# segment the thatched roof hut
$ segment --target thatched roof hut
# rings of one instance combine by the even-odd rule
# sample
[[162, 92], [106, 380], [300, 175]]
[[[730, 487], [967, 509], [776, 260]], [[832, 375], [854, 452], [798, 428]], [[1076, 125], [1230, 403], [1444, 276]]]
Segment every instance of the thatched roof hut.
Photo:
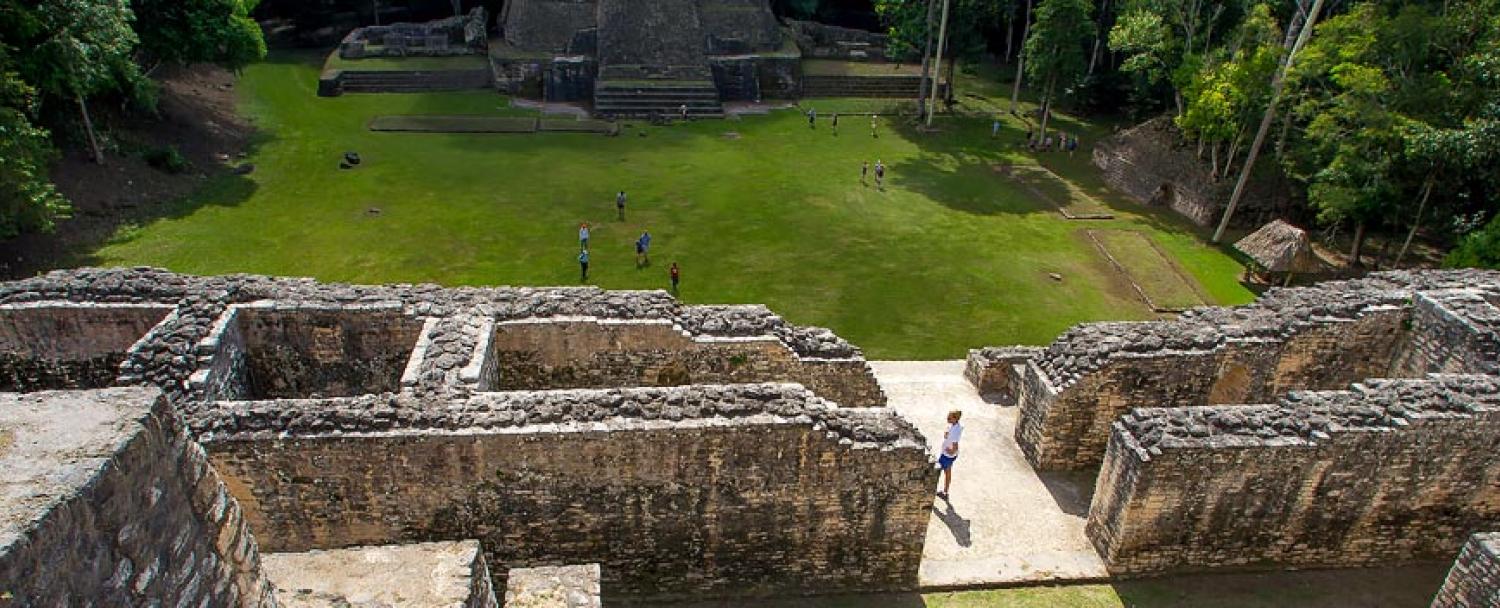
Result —
[[1312, 249], [1309, 238], [1304, 230], [1278, 219], [1271, 222], [1235, 243], [1234, 247], [1254, 260], [1266, 271], [1294, 273], [1316, 272], [1319, 268], [1319, 263]]

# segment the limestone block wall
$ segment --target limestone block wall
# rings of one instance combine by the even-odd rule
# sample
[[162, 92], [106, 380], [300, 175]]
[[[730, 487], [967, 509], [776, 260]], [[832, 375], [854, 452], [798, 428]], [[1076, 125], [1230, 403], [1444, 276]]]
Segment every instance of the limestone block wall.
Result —
[[416, 543], [393, 546], [373, 546], [291, 553], [265, 553], [262, 560], [264, 570], [282, 608], [371, 607], [398, 606], [460, 608], [495, 608], [499, 606], [484, 555], [477, 540], [449, 542]]
[[[1016, 405], [1019, 389], [1019, 382], [1029, 361], [1041, 354], [1041, 348], [1016, 346], [1014, 347], [991, 347], [970, 350], [966, 358], [965, 377], [985, 398], [1006, 405]], [[1017, 370], [1016, 366], [1021, 366], [1023, 370]]]
[[1472, 532], [1500, 526], [1500, 382], [1493, 376], [1449, 375], [1418, 379], [1372, 381], [1348, 391], [1296, 392], [1274, 405], [1135, 409], [1114, 425], [1089, 514], [1087, 533], [1112, 574], [1137, 574], [1247, 567], [1337, 567], [1382, 564], [1452, 555]]
[[100, 388], [114, 385], [130, 350], [172, 311], [171, 307], [130, 304], [54, 302], [0, 305], [0, 390], [27, 392], [37, 390], [78, 388]]
[[515, 321], [496, 323], [486, 356], [495, 362], [483, 364], [489, 372], [479, 379], [478, 391], [748, 383], [787, 381], [800, 382], [821, 396], [849, 407], [883, 406], [885, 400], [874, 377], [862, 360], [800, 357], [777, 338], [768, 335], [744, 337], [695, 337], [671, 321], [618, 321], [564, 318]]
[[421, 403], [402, 396], [372, 396], [349, 400], [230, 403], [203, 413], [196, 422], [216, 465], [242, 503], [264, 547], [276, 551], [473, 538], [482, 541], [491, 570], [569, 563], [601, 563], [605, 594], [635, 599], [905, 589], [915, 586], [936, 475], [919, 432], [887, 409], [838, 408], [795, 385], [737, 385], [637, 389], [493, 393], [444, 404]]
[[1449, 572], [1444, 584], [1437, 594], [1431, 608], [1485, 608], [1500, 605], [1500, 533], [1491, 533], [1474, 534], [1463, 547]]
[[1497, 343], [1492, 321], [1482, 332], [1473, 328], [1495, 307], [1482, 297], [1462, 313], [1463, 322], [1452, 335], [1413, 337], [1413, 332], [1427, 332], [1439, 324], [1413, 321], [1412, 301], [1418, 294], [1475, 285], [1500, 285], [1494, 273], [1428, 272], [1419, 274], [1377, 273], [1360, 280], [1325, 283], [1315, 287], [1273, 290], [1253, 305], [1235, 308], [1196, 309], [1174, 321], [1090, 324], [1074, 327], [1023, 366], [1007, 366], [1015, 372], [1005, 383], [1017, 387], [1016, 398], [1021, 411], [1016, 438], [1032, 465], [1044, 469], [1075, 469], [1099, 464], [1109, 436], [1110, 424], [1130, 408], [1271, 402], [1290, 391], [1302, 389], [1338, 389], [1366, 378], [1419, 376], [1433, 366], [1410, 364], [1412, 345], [1442, 345], [1443, 352], [1465, 353], [1446, 371], [1473, 371]]
[[1500, 373], [1500, 308], [1496, 307], [1497, 296], [1494, 292], [1475, 288], [1465, 288], [1419, 293], [1413, 298], [1410, 339], [1403, 347], [1395, 368], [1401, 374], [1485, 372]]
[[0, 588], [16, 606], [129, 605], [275, 607], [260, 567], [257, 548], [236, 501], [225, 489], [200, 446], [187, 437], [178, 416], [158, 391], [139, 388], [77, 392], [43, 392], [30, 395], [0, 394], [0, 484], [7, 488], [0, 500]]

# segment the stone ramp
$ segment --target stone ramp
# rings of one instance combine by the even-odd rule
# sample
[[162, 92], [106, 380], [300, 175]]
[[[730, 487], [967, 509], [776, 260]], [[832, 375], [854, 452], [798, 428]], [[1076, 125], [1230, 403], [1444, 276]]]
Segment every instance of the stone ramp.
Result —
[[870, 362], [893, 410], [918, 427], [935, 453], [940, 448], [948, 410], [962, 409], [965, 430], [960, 457], [955, 465], [951, 502], [935, 498], [919, 578], [922, 589], [945, 589], [1104, 579], [1108, 574], [1084, 532], [1094, 479], [1093, 472], [1039, 475], [1027, 463], [1013, 437], [1019, 410], [986, 403], [963, 377], [964, 361], [934, 362]]

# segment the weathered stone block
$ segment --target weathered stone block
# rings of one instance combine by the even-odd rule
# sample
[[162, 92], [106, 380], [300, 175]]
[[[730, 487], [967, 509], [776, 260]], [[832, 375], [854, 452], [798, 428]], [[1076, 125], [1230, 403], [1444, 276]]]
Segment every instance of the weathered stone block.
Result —
[[382, 546], [366, 546], [298, 553], [268, 553], [261, 556], [264, 570], [282, 608], [333, 608], [353, 606], [476, 608], [494, 608], [498, 605], [491, 583], [491, 577], [478, 542], [469, 540]]

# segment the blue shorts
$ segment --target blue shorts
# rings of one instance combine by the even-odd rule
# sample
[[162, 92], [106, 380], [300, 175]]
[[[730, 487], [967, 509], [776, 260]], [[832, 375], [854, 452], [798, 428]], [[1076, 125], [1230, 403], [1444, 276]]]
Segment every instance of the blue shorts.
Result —
[[941, 454], [938, 460], [939, 469], [946, 470], [951, 468], [953, 464], [956, 460], [956, 456], [950, 456], [945, 454]]

